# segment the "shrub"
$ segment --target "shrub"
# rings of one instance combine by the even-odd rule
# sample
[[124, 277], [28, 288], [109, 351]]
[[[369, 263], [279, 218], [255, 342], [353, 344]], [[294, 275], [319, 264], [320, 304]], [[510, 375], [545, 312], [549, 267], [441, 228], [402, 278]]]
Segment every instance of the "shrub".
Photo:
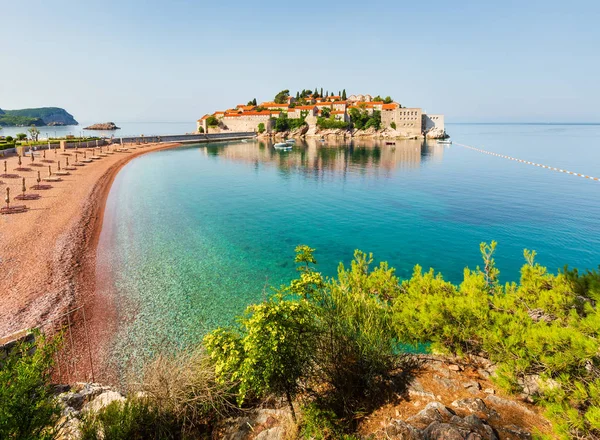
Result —
[[5, 138], [6, 142], [10, 142], [9, 143], [13, 141], [13, 137], [9, 135], [10, 136], [6, 136]]
[[88, 413], [82, 418], [81, 431], [81, 440], [109, 440], [152, 439], [160, 440], [167, 439], [184, 439], [180, 424], [172, 415], [161, 412], [147, 400], [135, 398], [137, 399], [129, 399], [124, 402], [114, 401], [96, 413]]
[[261, 123], [259, 123], [257, 128], [259, 133], [261, 133], [261, 134], [265, 132], [266, 128], [265, 129], [265, 125], [262, 121]]
[[5, 358], [0, 360], [0, 438], [5, 439], [23, 440], [54, 439], [56, 434], [54, 425], [60, 415], [60, 410], [53, 397], [50, 379], [53, 357], [58, 347], [59, 338], [51, 342], [37, 334], [35, 347], [28, 343], [18, 343]]
[[327, 118], [323, 117], [319, 117], [317, 120], [317, 126], [322, 129], [344, 129], [348, 128], [349, 124], [348, 122], [336, 120], [335, 118], [331, 117]]
[[248, 307], [239, 329], [218, 329], [205, 338], [207, 349], [215, 363], [218, 376], [223, 380], [239, 381], [238, 402], [242, 404], [248, 394], [260, 397], [270, 393], [286, 398], [294, 420], [296, 419], [292, 401], [300, 387], [300, 379], [304, 377], [314, 351], [314, 345], [311, 335], [311, 320], [313, 313], [310, 304], [305, 300], [285, 300], [280, 293], [266, 302]]
[[226, 381], [219, 383], [216, 378], [214, 364], [202, 349], [183, 353], [171, 357], [159, 356], [145, 368], [141, 389], [147, 397], [162, 414], [170, 414], [180, 422], [183, 432], [190, 433], [200, 430], [206, 430], [210, 425], [231, 412], [234, 407], [235, 397], [231, 391], [234, 386]]
[[18, 133], [15, 135], [17, 140], [21, 141], [27, 138], [27, 135], [24, 133]]
[[396, 123], [393, 120], [390, 124], [390, 127], [395, 130], [397, 127]]
[[204, 129], [203, 127], [199, 127], [198, 130], [199, 133], [204, 133]]
[[214, 127], [218, 125], [219, 123], [218, 119], [214, 116], [209, 116], [206, 121], [207, 122], [207, 126], [212, 127]]

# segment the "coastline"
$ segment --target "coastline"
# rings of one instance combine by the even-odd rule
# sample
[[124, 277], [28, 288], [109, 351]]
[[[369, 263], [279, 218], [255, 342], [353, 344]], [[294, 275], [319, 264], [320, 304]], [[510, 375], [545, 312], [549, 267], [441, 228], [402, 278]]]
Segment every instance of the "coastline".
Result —
[[[54, 171], [59, 160], [64, 163], [67, 157], [73, 162], [74, 150], [66, 150], [72, 157], [47, 151], [47, 157], [55, 162], [39, 167], [31, 167], [29, 157], [22, 158], [23, 166], [32, 170], [14, 173], [26, 178], [27, 193], [35, 192], [41, 195], [41, 199], [30, 201], [10, 200], [12, 205], [28, 205], [28, 212], [0, 216], [0, 291], [3, 297], [0, 303], [0, 338], [27, 328], [34, 328], [57, 319], [67, 311], [84, 305], [89, 329], [81, 329], [81, 316], [73, 316], [74, 340], [80, 340], [84, 330], [90, 338], [88, 344], [95, 352], [93, 357], [98, 358], [103, 340], [109, 333], [111, 320], [114, 316], [109, 297], [96, 297], [96, 250], [102, 227], [106, 201], [114, 179], [123, 166], [132, 160], [146, 153], [177, 147], [179, 143], [149, 145], [123, 153], [115, 153], [76, 169], [60, 182], [52, 183], [52, 189], [41, 191], [30, 190], [39, 170], [43, 179], [47, 174], [47, 165], [51, 165]], [[4, 200], [7, 186], [11, 191], [11, 199], [21, 193], [22, 179], [12, 179], [1, 178], [0, 191]], [[6, 158], [8, 173], [18, 167], [17, 157]], [[41, 156], [36, 155], [36, 163], [40, 162]]]

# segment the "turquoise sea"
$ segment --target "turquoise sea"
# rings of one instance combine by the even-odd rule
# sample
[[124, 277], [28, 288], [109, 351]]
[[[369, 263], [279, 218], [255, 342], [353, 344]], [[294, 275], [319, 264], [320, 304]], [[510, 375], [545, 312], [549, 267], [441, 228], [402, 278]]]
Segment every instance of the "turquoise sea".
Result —
[[[600, 263], [600, 183], [479, 153], [454, 144], [449, 146], [434, 142], [400, 141], [393, 145], [355, 140], [352, 144], [299, 143], [289, 152], [276, 151], [266, 143], [243, 142], [194, 145], [144, 155], [127, 164], [117, 177], [110, 193], [98, 252], [99, 286], [115, 290], [119, 329], [113, 342], [120, 366], [146, 358], [159, 349], [196, 344], [207, 330], [229, 322], [249, 304], [270, 294], [270, 287], [288, 282], [295, 275], [294, 246], [305, 243], [317, 249], [318, 268], [329, 276], [335, 274], [338, 262], [350, 262], [355, 248], [374, 253], [375, 261], [388, 260], [401, 277], [409, 277], [415, 264], [434, 268], [452, 282], [460, 282], [464, 266], [475, 267], [480, 263], [479, 242], [495, 240], [499, 243], [496, 258], [503, 282], [518, 280], [524, 248], [537, 250], [537, 260], [554, 271], [565, 266], [595, 269]], [[453, 124], [446, 127], [454, 141], [495, 152], [600, 177], [600, 125], [520, 124]]]

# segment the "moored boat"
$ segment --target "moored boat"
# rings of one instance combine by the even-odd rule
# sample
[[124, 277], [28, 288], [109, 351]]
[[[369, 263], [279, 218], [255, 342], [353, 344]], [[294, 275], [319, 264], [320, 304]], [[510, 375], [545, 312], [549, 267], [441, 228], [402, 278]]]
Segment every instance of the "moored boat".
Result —
[[291, 149], [292, 147], [292, 146], [284, 142], [282, 143], [277, 143], [273, 145], [274, 148], [279, 149], [285, 150], [287, 149]]
[[443, 139], [445, 140], [438, 140], [437, 143], [444, 144], [452, 144], [452, 141], [448, 139]]
[[285, 143], [286, 142], [288, 144], [294, 144], [297, 142], [293, 139], [286, 139]]

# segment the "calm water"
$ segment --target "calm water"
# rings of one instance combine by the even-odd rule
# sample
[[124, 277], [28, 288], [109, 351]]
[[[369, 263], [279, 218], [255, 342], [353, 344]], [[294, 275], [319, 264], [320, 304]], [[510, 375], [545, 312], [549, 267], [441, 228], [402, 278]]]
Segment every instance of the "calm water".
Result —
[[[69, 135], [79, 136], [82, 134], [86, 136], [118, 137], [137, 136], [144, 134], [145, 136], [189, 133], [196, 131], [196, 126], [195, 122], [126, 122], [114, 121], [116, 125], [120, 127], [120, 130], [108, 131], [84, 130], [84, 128], [98, 122], [106, 122], [104, 121], [85, 121], [76, 126], [48, 127], [37, 127], [40, 131], [40, 138], [46, 139], [48, 137], [54, 138]], [[28, 127], [3, 127], [0, 131], [0, 136], [14, 136], [18, 133], [27, 133]]]
[[[355, 249], [373, 252], [376, 260], [388, 260], [403, 278], [409, 276], [415, 264], [434, 268], [456, 283], [461, 280], [463, 268], [480, 264], [479, 242], [497, 240], [499, 245], [496, 259], [503, 281], [517, 280], [524, 248], [538, 250], [538, 261], [554, 270], [568, 264], [582, 268], [595, 268], [600, 262], [600, 183], [512, 162], [459, 147], [405, 140], [393, 146], [356, 142], [352, 145], [298, 145], [290, 152], [279, 152], [260, 142], [199, 145], [145, 155], [129, 163], [118, 175], [109, 197], [99, 251], [99, 263], [113, 278], [100, 280], [107, 289], [115, 285], [121, 324], [115, 343], [118, 351], [139, 360], [161, 346], [181, 346], [198, 341], [206, 330], [228, 322], [250, 302], [259, 300], [270, 291], [266, 286], [284, 283], [294, 276], [293, 248], [302, 242], [316, 248], [321, 271], [334, 275], [338, 261], [349, 262]], [[481, 148], [600, 177], [600, 125], [450, 125], [448, 129], [454, 140]]]

